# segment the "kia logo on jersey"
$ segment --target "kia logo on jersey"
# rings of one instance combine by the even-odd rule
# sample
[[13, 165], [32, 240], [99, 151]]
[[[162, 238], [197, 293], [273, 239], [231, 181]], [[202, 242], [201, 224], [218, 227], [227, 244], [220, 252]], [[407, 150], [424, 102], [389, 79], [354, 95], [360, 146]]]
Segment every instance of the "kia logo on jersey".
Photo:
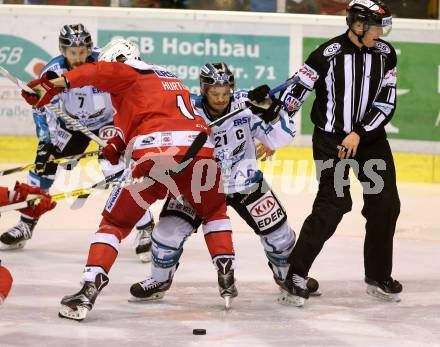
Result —
[[114, 126], [110, 125], [109, 126], [105, 126], [99, 129], [99, 137], [104, 140], [107, 140], [117, 135], [117, 132]]
[[250, 212], [253, 217], [261, 217], [266, 215], [270, 213], [274, 208], [277, 204], [273, 196], [268, 196], [259, 202], [251, 208]]

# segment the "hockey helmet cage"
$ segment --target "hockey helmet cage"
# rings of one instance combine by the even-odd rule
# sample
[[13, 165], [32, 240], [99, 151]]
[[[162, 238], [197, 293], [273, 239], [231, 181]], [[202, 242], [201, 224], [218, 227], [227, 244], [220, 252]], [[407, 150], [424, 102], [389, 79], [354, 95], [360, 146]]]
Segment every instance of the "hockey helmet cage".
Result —
[[357, 21], [364, 23], [364, 32], [368, 31], [371, 26], [380, 26], [383, 30], [383, 36], [388, 35], [391, 30], [392, 24], [392, 16], [390, 11], [388, 7], [380, 0], [351, 0], [346, 9], [347, 13], [346, 20], [349, 27], [351, 27]]
[[218, 63], [208, 63], [202, 66], [199, 77], [200, 83], [200, 90], [202, 95], [205, 95], [206, 91], [209, 86], [229, 86], [232, 92], [235, 87], [235, 83], [234, 76], [232, 72], [224, 62]]
[[113, 62], [117, 62], [122, 57], [128, 60], [140, 60], [140, 52], [138, 46], [134, 43], [128, 40], [117, 38], [110, 41], [107, 45], [103, 47], [98, 57], [98, 61]]
[[93, 44], [90, 32], [87, 30], [83, 24], [75, 24], [71, 25], [64, 25], [60, 31], [59, 40], [59, 48], [61, 53], [64, 54], [66, 48], [73, 47], [80, 47], [84, 46], [91, 51]]

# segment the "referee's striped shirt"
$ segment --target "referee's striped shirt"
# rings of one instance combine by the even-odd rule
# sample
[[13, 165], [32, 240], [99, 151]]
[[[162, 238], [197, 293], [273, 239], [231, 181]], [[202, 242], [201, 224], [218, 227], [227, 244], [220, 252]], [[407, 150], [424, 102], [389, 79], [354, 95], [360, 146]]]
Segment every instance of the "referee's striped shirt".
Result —
[[378, 40], [373, 48], [364, 47], [360, 49], [349, 40], [347, 32], [326, 42], [313, 51], [297, 73], [301, 82], [285, 90], [283, 97], [285, 107], [293, 116], [314, 88], [316, 92], [316, 96], [311, 113], [312, 122], [323, 131], [333, 133], [347, 134], [354, 130], [361, 136], [366, 133], [386, 124], [392, 118], [396, 105], [396, 54], [394, 48], [388, 43], [382, 40]]

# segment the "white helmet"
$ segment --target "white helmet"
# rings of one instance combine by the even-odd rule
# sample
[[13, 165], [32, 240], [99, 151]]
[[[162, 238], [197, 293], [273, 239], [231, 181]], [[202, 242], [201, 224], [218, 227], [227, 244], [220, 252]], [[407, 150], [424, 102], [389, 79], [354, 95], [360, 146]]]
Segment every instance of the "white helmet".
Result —
[[123, 39], [114, 39], [108, 43], [105, 47], [103, 47], [98, 57], [98, 61], [112, 62], [116, 62], [118, 57], [122, 56], [129, 60], [135, 59], [140, 61], [140, 53], [137, 45], [130, 41]]

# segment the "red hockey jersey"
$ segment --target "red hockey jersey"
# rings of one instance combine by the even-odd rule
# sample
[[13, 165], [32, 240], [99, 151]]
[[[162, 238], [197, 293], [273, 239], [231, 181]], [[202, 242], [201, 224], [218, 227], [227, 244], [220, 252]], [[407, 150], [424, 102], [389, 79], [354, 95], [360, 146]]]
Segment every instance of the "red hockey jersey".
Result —
[[[134, 153], [159, 152], [168, 147], [173, 146], [179, 149], [179, 154], [183, 154], [199, 132], [210, 132], [208, 128], [201, 117], [195, 114], [190, 101], [190, 93], [179, 79], [173, 74], [163, 67], [136, 60], [131, 60], [124, 63], [114, 62], [100, 62], [82, 65], [64, 74], [70, 83], [70, 88], [92, 85], [111, 94], [112, 102], [118, 113], [114, 120], [115, 126], [127, 145], [134, 138]], [[199, 153], [199, 156], [211, 157], [213, 146], [208, 142]]]
[[0, 206], [1, 206], [5, 205], [9, 203], [9, 197], [8, 188], [4, 187], [0, 187]]

